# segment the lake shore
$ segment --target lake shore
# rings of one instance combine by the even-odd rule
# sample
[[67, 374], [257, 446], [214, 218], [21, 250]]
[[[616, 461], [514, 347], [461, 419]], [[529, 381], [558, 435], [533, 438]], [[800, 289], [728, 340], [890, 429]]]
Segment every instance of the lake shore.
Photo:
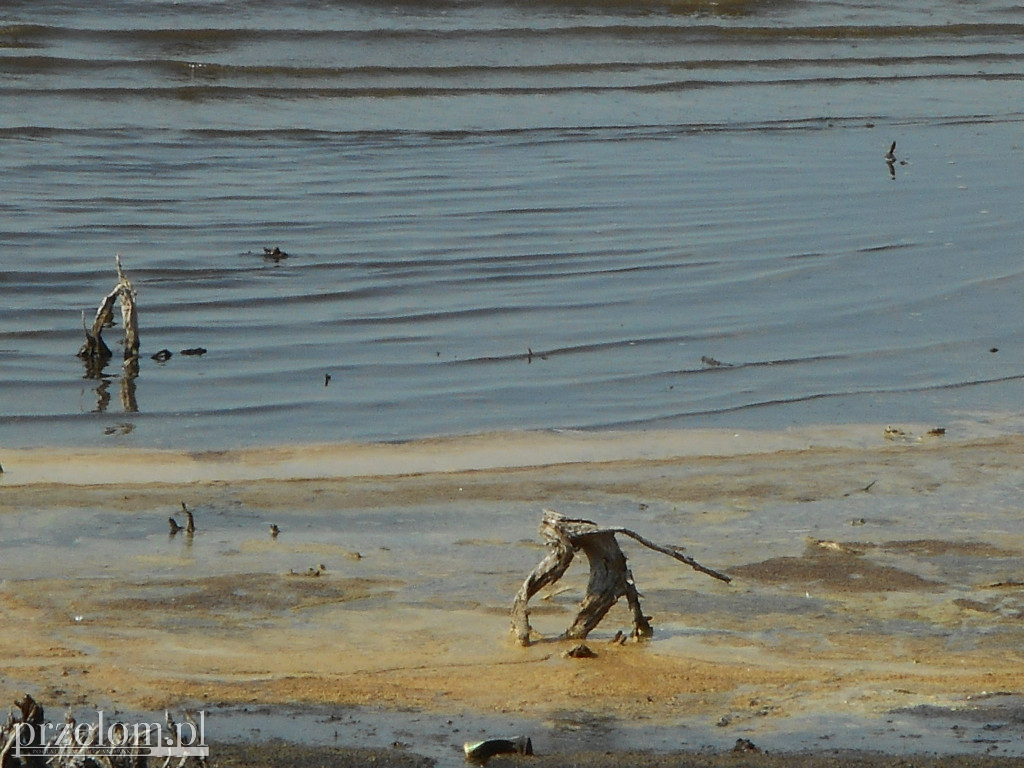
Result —
[[[9, 648], [0, 668], [0, 685], [9, 698], [27, 690], [50, 710], [111, 708], [144, 713], [183, 706], [219, 712], [226, 729], [210, 741], [229, 741], [229, 721], [257, 723], [239, 738], [259, 742], [274, 711], [287, 710], [336, 732], [342, 712], [351, 724], [343, 746], [388, 747], [442, 761], [458, 755], [462, 742], [522, 730], [533, 735], [540, 765], [568, 765], [577, 751], [653, 750], [664, 757], [629, 758], [636, 765], [690, 765], [676, 753], [729, 752], [722, 765], [772, 765], [773, 754], [833, 750], [1020, 756], [1019, 695], [1024, 689], [1019, 638], [1024, 592], [1019, 576], [1024, 539], [1018, 528], [1024, 437], [936, 435], [910, 428], [888, 435], [879, 427], [853, 439], [773, 445], [763, 436], [730, 450], [701, 450], [690, 441], [674, 455], [571, 461], [397, 473], [330, 472], [327, 449], [317, 448], [316, 478], [287, 470], [238, 472], [236, 455], [209, 457], [199, 481], [165, 475], [173, 457], [150, 456], [149, 466], [96, 453], [73, 471], [110, 461], [125, 470], [122, 481], [67, 482], [69, 462], [60, 458], [30, 482], [17, 483], [21, 453], [5, 453], [0, 515], [5, 531], [0, 647]], [[512, 595], [545, 553], [536, 532], [541, 506], [637, 530], [653, 539], [684, 544], [689, 555], [735, 579], [723, 585], [643, 548], [624, 546], [655, 632], [651, 642], [610, 643], [629, 623], [625, 606], [617, 606], [586, 642], [597, 656], [571, 659], [558, 635], [571, 621], [587, 581], [585, 564], [576, 564], [559, 584], [530, 602], [537, 643], [520, 649], [507, 633]], [[169, 534], [167, 517], [183, 522], [182, 501], [195, 513], [197, 532]], [[769, 754], [735, 757], [728, 751], [742, 738]], [[320, 732], [314, 746], [338, 747]]]
[[[581, 752], [568, 755], [535, 756], [528, 758], [497, 757], [486, 764], [492, 768], [507, 768], [511, 766], [530, 766], [534, 768], [573, 768], [577, 766], [592, 766], [596, 768], [615, 768], [626, 765], [638, 768], [889, 768], [903, 763], [895, 762], [892, 756], [879, 753], [821, 751], [812, 753], [768, 755], [761, 753], [730, 752], [717, 754], [678, 753], [665, 755], [656, 755], [644, 752], [612, 753]], [[297, 749], [275, 745], [263, 746], [231, 747], [221, 751], [218, 764], [225, 768], [288, 768], [315, 764], [324, 768], [355, 768], [359, 766], [373, 766], [377, 768], [427, 768], [436, 764], [416, 755], [397, 750]], [[970, 755], [913, 756], [913, 768], [1018, 768], [1024, 764], [1024, 759], [1016, 758], [982, 757]]]

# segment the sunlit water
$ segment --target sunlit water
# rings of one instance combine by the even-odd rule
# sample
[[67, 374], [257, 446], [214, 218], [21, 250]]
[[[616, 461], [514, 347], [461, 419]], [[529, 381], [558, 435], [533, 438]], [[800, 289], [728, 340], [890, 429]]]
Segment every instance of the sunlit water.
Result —
[[[0, 136], [6, 183], [0, 202], [0, 440], [5, 446], [126, 442], [152, 446], [213, 447], [307, 441], [377, 441], [500, 430], [634, 428], [984, 419], [1018, 411], [1024, 392], [1022, 181], [1024, 177], [1024, 14], [1011, 3], [632, 2], [528, 3], [117, 2], [6, 2], [0, 10]], [[139, 375], [122, 376], [115, 327], [105, 332], [116, 356], [96, 379], [76, 356], [97, 305], [116, 282], [115, 252], [137, 289], [142, 345]], [[264, 258], [276, 246], [289, 258]], [[883, 157], [896, 140], [895, 163]]]

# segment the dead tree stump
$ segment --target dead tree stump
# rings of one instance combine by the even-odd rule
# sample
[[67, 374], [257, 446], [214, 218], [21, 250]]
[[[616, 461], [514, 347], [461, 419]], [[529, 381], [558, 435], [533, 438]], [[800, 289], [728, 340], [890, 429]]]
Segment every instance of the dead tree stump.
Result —
[[647, 547], [668, 555], [714, 578], [727, 582], [731, 578], [705, 567], [680, 552], [678, 547], [657, 544], [628, 529], [618, 527], [604, 528], [589, 520], [568, 518], [552, 510], [545, 510], [539, 531], [549, 549], [548, 554], [526, 579], [515, 597], [511, 613], [512, 629], [520, 645], [529, 646], [531, 632], [527, 605], [530, 598], [543, 588], [559, 580], [569, 567], [577, 550], [582, 550], [588, 559], [590, 571], [587, 593], [573, 623], [561, 637], [568, 639], [585, 639], [618, 600], [625, 595], [632, 615], [632, 636], [639, 639], [653, 635], [650, 618], [643, 614], [637, 589], [623, 553], [616, 538], [619, 533], [630, 537]]
[[104, 298], [100, 304], [91, 327], [85, 329], [86, 340], [78, 353], [79, 357], [86, 361], [89, 373], [97, 376], [113, 355], [102, 337], [103, 328], [113, 325], [113, 309], [115, 302], [119, 300], [120, 304], [124, 334], [124, 366], [126, 373], [137, 374], [139, 348], [140, 344], [137, 315], [135, 302], [136, 294], [134, 287], [123, 271], [118, 255], [116, 261], [118, 281], [114, 287]]

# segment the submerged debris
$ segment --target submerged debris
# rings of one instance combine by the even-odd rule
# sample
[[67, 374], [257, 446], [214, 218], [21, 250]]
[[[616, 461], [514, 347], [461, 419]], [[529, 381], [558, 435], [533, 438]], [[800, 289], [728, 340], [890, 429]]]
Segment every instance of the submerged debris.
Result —
[[320, 577], [326, 570], [326, 567], [322, 564], [318, 565], [320, 566], [308, 568], [306, 572], [298, 572], [293, 569], [289, 569], [289, 576], [300, 576], [316, 578]]
[[893, 441], [914, 441], [915, 439], [911, 433], [893, 425], [887, 425], [883, 432], [883, 436], [887, 439]]
[[264, 259], [271, 260], [277, 262], [290, 257], [290, 254], [281, 250], [277, 245], [272, 248], [264, 247]]
[[735, 753], [761, 753], [762, 750], [754, 744], [751, 740], [744, 738], [738, 738], [732, 750]]
[[[885, 427], [883, 434], [885, 438], [892, 441], [913, 442], [923, 442], [923, 438], [899, 427], [889, 425]], [[935, 427], [926, 431], [926, 435], [932, 437], [943, 437], [946, 433], [945, 427]]]
[[[539, 353], [535, 353], [529, 346], [527, 349], [527, 353], [525, 357], [528, 364], [532, 364], [532, 362], [535, 358], [546, 361], [548, 358], [548, 354]], [[438, 351], [438, 357], [440, 354]]]
[[722, 362], [710, 356], [701, 356], [701, 362], [705, 367], [712, 368], [724, 368], [733, 367], [732, 364]]

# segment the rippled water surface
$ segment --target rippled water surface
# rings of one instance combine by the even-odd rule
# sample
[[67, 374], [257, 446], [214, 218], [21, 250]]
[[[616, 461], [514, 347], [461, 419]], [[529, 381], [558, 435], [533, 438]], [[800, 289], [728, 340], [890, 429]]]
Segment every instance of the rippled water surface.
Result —
[[[93, 444], [114, 440], [150, 445], [209, 447], [300, 441], [373, 441], [510, 429], [661, 427], [992, 418], [1019, 410], [1024, 392], [1024, 224], [1024, 11], [1009, 2], [643, 2], [160, 2], [9, 2], [0, 7], [0, 142], [6, 182], [0, 205], [0, 437], [4, 445]], [[91, 378], [76, 355], [98, 303], [116, 282], [115, 252], [137, 289], [142, 345], [138, 376], [123, 376], [119, 355]], [[121, 329], [105, 331], [113, 348]]]

